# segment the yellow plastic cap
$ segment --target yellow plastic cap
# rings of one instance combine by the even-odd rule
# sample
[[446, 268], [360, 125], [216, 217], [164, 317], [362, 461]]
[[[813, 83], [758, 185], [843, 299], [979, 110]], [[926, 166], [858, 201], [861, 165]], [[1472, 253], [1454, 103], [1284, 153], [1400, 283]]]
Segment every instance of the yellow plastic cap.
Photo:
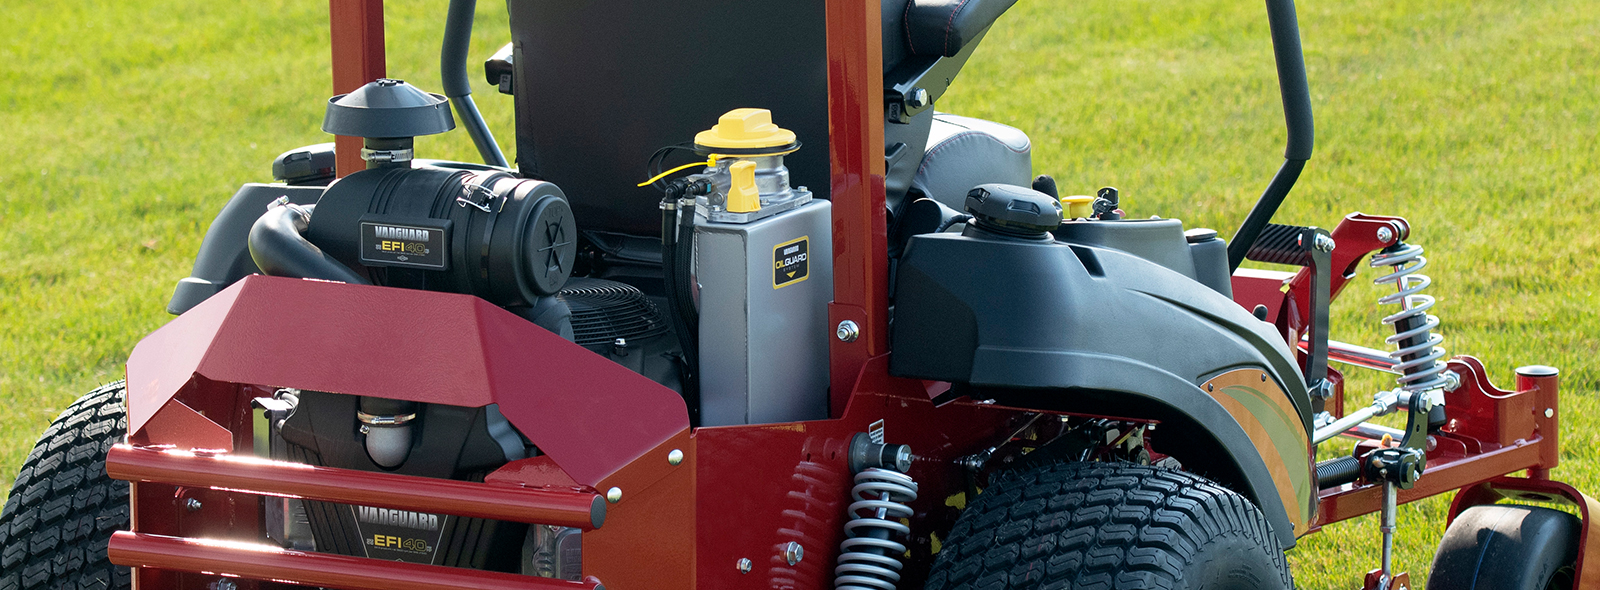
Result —
[[1060, 203], [1062, 207], [1064, 219], [1088, 218], [1093, 215], [1093, 203], [1096, 197], [1090, 196], [1076, 195], [1078, 196], [1070, 196], [1060, 197]]
[[736, 162], [729, 167], [731, 178], [731, 186], [727, 200], [727, 211], [734, 213], [748, 213], [760, 210], [759, 192], [754, 177], [756, 166], [754, 162], [745, 160]]
[[753, 108], [740, 108], [728, 112], [720, 117], [718, 122], [712, 129], [698, 133], [695, 137], [695, 144], [709, 148], [736, 149], [741, 150], [767, 148], [779, 148], [789, 146], [797, 140], [795, 134], [791, 131], [777, 127], [771, 120], [770, 110]]

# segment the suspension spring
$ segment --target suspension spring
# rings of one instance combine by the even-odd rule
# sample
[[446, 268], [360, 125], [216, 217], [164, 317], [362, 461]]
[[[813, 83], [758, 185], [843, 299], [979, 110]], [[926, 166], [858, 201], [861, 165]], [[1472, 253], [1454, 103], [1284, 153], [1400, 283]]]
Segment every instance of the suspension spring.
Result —
[[841, 542], [835, 581], [836, 590], [895, 590], [903, 563], [897, 558], [907, 552], [907, 547], [893, 538], [908, 536], [911, 528], [897, 520], [911, 517], [913, 512], [908, 504], [916, 499], [918, 487], [909, 475], [880, 468], [867, 468], [856, 474], [851, 494], [855, 501], [848, 508], [849, 521], [844, 525], [846, 538]]
[[1378, 298], [1379, 305], [1400, 304], [1400, 309], [1382, 320], [1384, 324], [1391, 325], [1396, 333], [1385, 340], [1398, 348], [1389, 355], [1396, 363], [1392, 369], [1403, 374], [1397, 379], [1402, 389], [1413, 394], [1442, 390], [1449, 382], [1445, 374], [1445, 365], [1439, 361], [1447, 354], [1439, 345], [1443, 343], [1443, 337], [1432, 332], [1441, 322], [1427, 311], [1436, 303], [1434, 297], [1421, 292], [1431, 285], [1431, 278], [1420, 273], [1427, 263], [1421, 246], [1399, 242], [1372, 256], [1370, 264], [1374, 268], [1387, 267], [1391, 272], [1374, 280], [1377, 285], [1393, 284], [1398, 291]]

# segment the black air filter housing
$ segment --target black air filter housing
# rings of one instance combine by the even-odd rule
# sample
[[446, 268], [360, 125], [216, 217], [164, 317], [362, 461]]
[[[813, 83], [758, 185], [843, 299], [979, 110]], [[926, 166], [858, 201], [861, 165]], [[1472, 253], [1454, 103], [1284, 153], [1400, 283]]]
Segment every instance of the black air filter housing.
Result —
[[304, 237], [329, 255], [379, 285], [472, 294], [504, 307], [529, 306], [560, 291], [570, 276], [576, 253], [576, 225], [562, 191], [551, 183], [517, 178], [497, 171], [469, 171], [435, 168], [379, 168], [360, 171], [332, 184], [317, 203]]

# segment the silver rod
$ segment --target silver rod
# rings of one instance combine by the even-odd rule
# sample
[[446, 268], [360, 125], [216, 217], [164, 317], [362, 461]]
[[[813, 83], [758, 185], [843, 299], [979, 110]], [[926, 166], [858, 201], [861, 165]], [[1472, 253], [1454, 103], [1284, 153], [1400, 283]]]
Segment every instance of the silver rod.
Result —
[[[1330, 340], [1328, 344], [1329, 356], [1330, 361], [1396, 374], [1402, 374], [1393, 369], [1395, 362], [1386, 351]], [[1302, 340], [1297, 344], [1300, 351], [1305, 352], [1309, 351], [1309, 342]]]
[[1376, 415], [1379, 410], [1374, 407], [1370, 406], [1356, 410], [1345, 416], [1323, 427], [1316, 429], [1313, 438], [1314, 445], [1336, 437], [1366, 421]]
[[1386, 436], [1396, 441], [1402, 440], [1405, 434], [1403, 430], [1379, 425], [1368, 422], [1363, 422], [1343, 432], [1339, 436], [1360, 440], [1381, 440]]
[[1382, 535], [1382, 576], [1385, 581], [1392, 579], [1393, 552], [1393, 544], [1396, 525], [1397, 499], [1397, 487], [1395, 483], [1386, 481], [1383, 486], [1382, 522], [1380, 528]]

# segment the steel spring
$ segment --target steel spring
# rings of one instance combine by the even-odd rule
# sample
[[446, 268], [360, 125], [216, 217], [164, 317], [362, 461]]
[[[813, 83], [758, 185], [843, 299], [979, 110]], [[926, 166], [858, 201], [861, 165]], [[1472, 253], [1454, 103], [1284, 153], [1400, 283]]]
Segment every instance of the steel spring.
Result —
[[916, 499], [918, 486], [907, 474], [878, 468], [867, 468], [856, 474], [851, 494], [855, 501], [846, 509], [850, 519], [844, 526], [846, 539], [841, 542], [834, 586], [839, 590], [895, 590], [900, 577], [899, 571], [903, 565], [897, 557], [908, 551], [905, 545], [892, 539], [897, 535], [909, 535], [910, 528], [897, 519], [911, 517], [913, 512], [908, 504]]
[[[1383, 323], [1394, 327], [1397, 333], [1387, 338], [1386, 342], [1399, 348], [1389, 356], [1395, 360], [1394, 370], [1403, 374], [1397, 379], [1402, 389], [1414, 393], [1440, 389], [1446, 386], [1445, 365], [1439, 361], [1447, 354], [1439, 346], [1443, 341], [1443, 337], [1431, 331], [1441, 323], [1438, 318], [1426, 312], [1436, 303], [1434, 297], [1420, 292], [1431, 286], [1431, 278], [1418, 272], [1428, 264], [1421, 246], [1402, 243], [1393, 248], [1373, 255], [1370, 262], [1371, 267], [1391, 267], [1390, 273], [1373, 280], [1376, 285], [1394, 284], [1398, 292], [1379, 297], [1379, 305], [1400, 304], [1400, 311], [1383, 318]], [[1402, 331], [1403, 321], [1421, 317], [1422, 322]], [[1419, 337], [1421, 341], [1410, 346], [1403, 344]]]

